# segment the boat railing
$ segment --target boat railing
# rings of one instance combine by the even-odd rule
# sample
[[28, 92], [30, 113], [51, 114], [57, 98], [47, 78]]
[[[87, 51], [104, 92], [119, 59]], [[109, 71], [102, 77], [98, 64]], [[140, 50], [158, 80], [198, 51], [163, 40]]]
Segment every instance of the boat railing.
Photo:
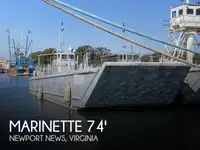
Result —
[[79, 71], [84, 70], [92, 69], [97, 68], [99, 67], [94, 67], [91, 65], [89, 66], [80, 64], [78, 67], [73, 67], [69, 68], [71, 67], [64, 65], [52, 65], [48, 64], [50, 65], [44, 66], [36, 67], [33, 74], [34, 77], [42, 77], [50, 75], [62, 74], [69, 73], [71, 72], [81, 70]]

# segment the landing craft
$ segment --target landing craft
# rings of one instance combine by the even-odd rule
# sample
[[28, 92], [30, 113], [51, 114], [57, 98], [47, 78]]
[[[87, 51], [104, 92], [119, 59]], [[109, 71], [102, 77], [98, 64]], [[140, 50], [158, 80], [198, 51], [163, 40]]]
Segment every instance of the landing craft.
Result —
[[[37, 70], [37, 74], [30, 79], [30, 92], [35, 95], [40, 99], [42, 94], [44, 99], [68, 108], [76, 110], [115, 107], [123, 107], [151, 105], [157, 106], [158, 105], [169, 105], [174, 102], [184, 83], [184, 80], [192, 66], [200, 67], [199, 66], [190, 61], [188, 61], [161, 50], [155, 49], [133, 40], [125, 36], [110, 30], [94, 22], [72, 12], [65, 8], [68, 8], [97, 20], [126, 31], [166, 45], [191, 53], [199, 53], [183, 47], [178, 46], [173, 43], [169, 43], [135, 31], [127, 27], [122, 26], [82, 10], [58, 0], [43, 0], [47, 3], [60, 10], [97, 28], [124, 40], [141, 47], [147, 50], [151, 50], [164, 56], [163, 59], [168, 61], [151, 62], [141, 62], [141, 59], [134, 60], [133, 53], [114, 54], [101, 57], [101, 63], [94, 67], [88, 64], [88, 60], [89, 54], [87, 53], [82, 56], [83, 60], [80, 67], [79, 57], [74, 55], [73, 59], [67, 56], [68, 57], [63, 57], [61, 53], [57, 55], [53, 62], [61, 62], [55, 64], [50, 62], [48, 70], [51, 73], [42, 74], [41, 70]], [[43, 79], [45, 78], [45, 84], [41, 84]], [[176, 61], [170, 61], [166, 60], [169, 58]], [[50, 92], [53, 88], [56, 93]], [[66, 58], [65, 62], [61, 59]], [[63, 87], [61, 88], [55, 88], [57, 87]], [[52, 73], [55, 69], [56, 71]]]

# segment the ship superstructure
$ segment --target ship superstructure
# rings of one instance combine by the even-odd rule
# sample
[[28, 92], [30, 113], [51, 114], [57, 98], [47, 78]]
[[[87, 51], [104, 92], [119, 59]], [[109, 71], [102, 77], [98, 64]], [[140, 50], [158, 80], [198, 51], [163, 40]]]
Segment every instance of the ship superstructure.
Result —
[[[189, 49], [191, 51], [186, 51], [180, 48], [169, 46], [171, 45], [166, 45], [166, 51], [172, 55], [174, 57], [176, 57], [185, 60], [190, 63], [194, 63], [196, 64], [200, 63], [197, 59], [194, 59], [195, 54], [199, 54], [200, 50], [199, 48], [200, 44], [199, 40], [200, 26], [200, 3], [196, 2], [197, 3], [192, 3], [188, 0], [186, 2], [178, 6], [172, 7], [171, 6], [170, 13], [170, 18], [167, 30], [169, 34], [168, 38], [168, 42], [170, 43], [186, 49]], [[174, 61], [174, 59], [168, 58], [167, 59], [164, 55], [162, 58], [163, 61]]]
[[[199, 37], [200, 31], [200, 2], [198, 1], [190, 1], [188, 0], [183, 2], [180, 6], [171, 7], [170, 12], [170, 18], [167, 30], [169, 35], [169, 40], [168, 42], [183, 48], [189, 49], [191, 51], [185, 51], [182, 49], [165, 45], [166, 50], [171, 56], [176, 57], [180, 59], [185, 60], [191, 64], [196, 64], [196, 66], [191, 68], [188, 74], [185, 79], [185, 83], [183, 87], [183, 91], [182, 91], [185, 98], [185, 102], [200, 102], [200, 53], [199, 55], [200, 49], [200, 35]], [[162, 61], [166, 61], [175, 62], [176, 60], [162, 56]]]

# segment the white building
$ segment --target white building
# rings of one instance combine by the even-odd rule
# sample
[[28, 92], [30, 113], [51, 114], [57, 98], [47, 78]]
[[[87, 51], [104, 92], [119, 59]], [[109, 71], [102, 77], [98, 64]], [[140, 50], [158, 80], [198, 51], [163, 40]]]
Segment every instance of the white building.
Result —
[[0, 60], [0, 69], [9, 69], [9, 61], [7, 60]]

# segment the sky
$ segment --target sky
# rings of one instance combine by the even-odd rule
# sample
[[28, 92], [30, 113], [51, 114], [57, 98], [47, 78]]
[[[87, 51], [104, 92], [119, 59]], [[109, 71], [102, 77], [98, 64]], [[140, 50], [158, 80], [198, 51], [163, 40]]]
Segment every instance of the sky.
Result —
[[[6, 29], [9, 28], [13, 36], [15, 36], [16, 42], [22, 45], [25, 45], [26, 41], [27, 30], [31, 30], [32, 32], [29, 38], [33, 40], [33, 44], [29, 52], [32, 52], [49, 48], [59, 48], [59, 29], [62, 20], [65, 28], [65, 50], [68, 50], [69, 46], [76, 48], [82, 45], [90, 45], [96, 47], [101, 46], [109, 48], [114, 52], [118, 52], [123, 50], [122, 45], [127, 45], [127, 51], [131, 51], [131, 44], [96, 28], [77, 19], [61, 11], [40, 0], [4, 0], [1, 2], [0, 17], [0, 58], [8, 59], [9, 55], [8, 50], [8, 39]], [[62, 1], [79, 8], [101, 17], [122, 25], [124, 23], [126, 26], [135, 30], [154, 37], [158, 39], [167, 40], [167, 32], [163, 30], [163, 20], [169, 19], [170, 11], [170, 6], [180, 4], [181, 0], [62, 0]], [[164, 46], [132, 34], [125, 32], [125, 36], [142, 43], [155, 48], [164, 49]], [[122, 31], [111, 26], [96, 22], [118, 33], [122, 34]], [[136, 46], [133, 46], [136, 53], [145, 53], [146, 51]]]

